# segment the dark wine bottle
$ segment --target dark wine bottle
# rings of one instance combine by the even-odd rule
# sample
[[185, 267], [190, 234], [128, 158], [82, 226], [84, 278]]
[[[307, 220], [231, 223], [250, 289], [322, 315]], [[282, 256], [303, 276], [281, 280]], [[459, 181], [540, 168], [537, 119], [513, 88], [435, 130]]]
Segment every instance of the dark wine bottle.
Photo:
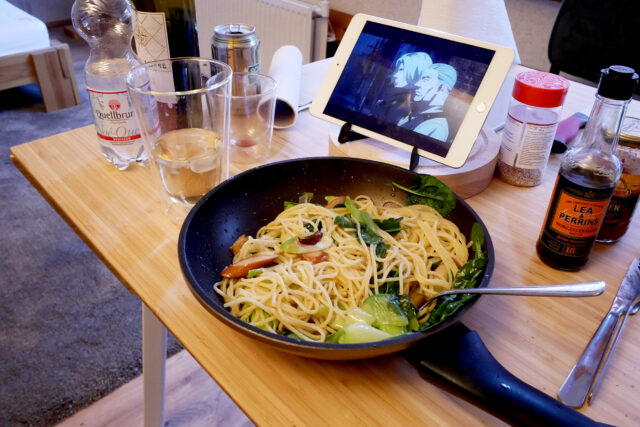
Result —
[[[136, 53], [140, 61], [144, 63], [181, 57], [199, 57], [199, 51], [194, 0], [132, 0], [137, 12], [138, 24], [134, 39], [135, 43]], [[158, 103], [158, 109], [163, 114], [175, 115], [185, 122], [178, 125], [182, 127], [201, 127], [201, 115], [192, 113], [199, 110], [198, 106], [185, 104], [195, 102], [193, 97], [177, 97], [173, 102], [163, 103]], [[173, 69], [173, 89], [178, 92], [191, 90], [197, 87], [201, 83], [193, 80], [198, 73], [186, 73], [184, 69], [187, 65], [179, 62], [174, 62], [170, 64]], [[182, 109], [190, 109], [191, 115], [175, 114]]]
[[194, 0], [133, 0], [134, 5], [138, 12], [138, 25], [135, 37], [136, 52], [141, 62], [147, 62], [178, 57], [199, 57], [199, 50]]

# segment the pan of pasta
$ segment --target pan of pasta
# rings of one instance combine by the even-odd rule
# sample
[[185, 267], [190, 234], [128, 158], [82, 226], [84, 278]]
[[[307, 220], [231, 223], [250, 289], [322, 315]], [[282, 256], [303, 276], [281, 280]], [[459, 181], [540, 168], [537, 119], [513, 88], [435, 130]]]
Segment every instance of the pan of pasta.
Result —
[[264, 165], [235, 176], [213, 189], [198, 202], [186, 218], [179, 237], [179, 260], [187, 283], [200, 302], [220, 321], [246, 335], [283, 351], [311, 358], [342, 360], [376, 357], [409, 348], [424, 338], [453, 325], [478, 299], [469, 294], [442, 297], [425, 304], [433, 296], [446, 289], [488, 286], [494, 264], [494, 251], [488, 231], [476, 213], [439, 180], [388, 164], [353, 158], [322, 157], [292, 160]]

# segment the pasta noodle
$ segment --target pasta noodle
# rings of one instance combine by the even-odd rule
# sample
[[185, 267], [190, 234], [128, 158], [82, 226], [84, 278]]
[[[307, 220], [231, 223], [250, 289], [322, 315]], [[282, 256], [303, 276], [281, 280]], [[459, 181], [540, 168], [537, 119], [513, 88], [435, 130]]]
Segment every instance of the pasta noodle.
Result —
[[[358, 196], [354, 200], [358, 208], [378, 220], [402, 217], [401, 226], [406, 227], [393, 236], [382, 230], [377, 230], [388, 249], [382, 258], [376, 254], [376, 244], [365, 245], [360, 224], [355, 222], [356, 230], [345, 228], [334, 223], [335, 217], [347, 215], [347, 208], [329, 208], [309, 203], [302, 203], [284, 210], [271, 222], [259, 230], [254, 238], [249, 237], [234, 258], [234, 262], [262, 254], [277, 254], [278, 258], [273, 265], [264, 268], [257, 277], [224, 278], [214, 286], [214, 290], [223, 297], [225, 305], [233, 315], [256, 326], [275, 333], [291, 333], [305, 340], [322, 341], [334, 331], [329, 324], [333, 318], [361, 305], [368, 296], [377, 293], [389, 283], [396, 282], [400, 293], [423, 299], [450, 288], [456, 272], [468, 259], [468, 247], [465, 238], [456, 225], [428, 206], [420, 205], [405, 206], [391, 201], [377, 207], [368, 196]], [[323, 250], [327, 259], [315, 263], [305, 260], [300, 255], [283, 252], [280, 245], [288, 239], [311, 231], [319, 230], [333, 240], [333, 245]]]

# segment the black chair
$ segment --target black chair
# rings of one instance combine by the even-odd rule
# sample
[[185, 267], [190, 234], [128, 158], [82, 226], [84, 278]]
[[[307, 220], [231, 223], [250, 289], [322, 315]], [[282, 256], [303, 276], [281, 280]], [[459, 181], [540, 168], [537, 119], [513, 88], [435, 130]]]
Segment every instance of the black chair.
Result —
[[[562, 72], [598, 83], [601, 70], [611, 65], [625, 65], [633, 68], [640, 73], [640, 32], [637, 27], [640, 22], [640, 0], [565, 0], [560, 8], [551, 33], [548, 48], [548, 56], [551, 63], [550, 72], [557, 74]], [[635, 92], [640, 93], [640, 86]]]

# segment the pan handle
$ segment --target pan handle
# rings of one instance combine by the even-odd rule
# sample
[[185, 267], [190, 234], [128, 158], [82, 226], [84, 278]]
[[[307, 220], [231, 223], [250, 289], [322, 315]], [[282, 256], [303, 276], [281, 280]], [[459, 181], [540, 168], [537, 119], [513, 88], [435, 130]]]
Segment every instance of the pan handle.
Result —
[[418, 346], [405, 352], [404, 356], [435, 377], [453, 385], [497, 416], [519, 425], [562, 425], [601, 426], [606, 424], [599, 423], [518, 379], [504, 368], [490, 353], [477, 333], [460, 324], [455, 324], [425, 339]]

